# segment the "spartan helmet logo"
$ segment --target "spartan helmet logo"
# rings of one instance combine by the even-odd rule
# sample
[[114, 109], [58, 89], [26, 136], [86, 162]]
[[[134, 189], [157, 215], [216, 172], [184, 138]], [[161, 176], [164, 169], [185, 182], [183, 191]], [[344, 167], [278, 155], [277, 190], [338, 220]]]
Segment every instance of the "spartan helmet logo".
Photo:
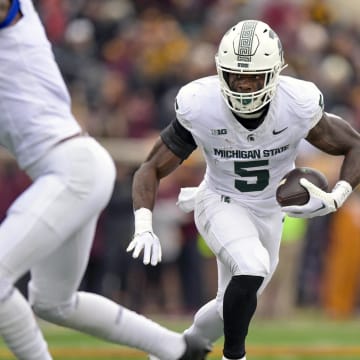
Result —
[[237, 60], [240, 62], [251, 62], [251, 57], [255, 54], [257, 50], [259, 45], [259, 38], [254, 36], [257, 23], [256, 21], [248, 21], [245, 22], [239, 35], [239, 37], [234, 38], [233, 42], [234, 52], [237, 56]]

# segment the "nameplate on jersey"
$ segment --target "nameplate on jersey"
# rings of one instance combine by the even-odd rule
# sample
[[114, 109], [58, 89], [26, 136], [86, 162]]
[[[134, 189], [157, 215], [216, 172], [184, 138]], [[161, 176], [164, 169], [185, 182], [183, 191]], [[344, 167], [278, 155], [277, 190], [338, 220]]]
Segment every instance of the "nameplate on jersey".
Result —
[[216, 158], [227, 159], [260, 159], [273, 157], [278, 155], [288, 150], [289, 148], [289, 144], [283, 146], [275, 148], [269, 149], [254, 149], [250, 150], [230, 149], [225, 149], [213, 148], [213, 154]]

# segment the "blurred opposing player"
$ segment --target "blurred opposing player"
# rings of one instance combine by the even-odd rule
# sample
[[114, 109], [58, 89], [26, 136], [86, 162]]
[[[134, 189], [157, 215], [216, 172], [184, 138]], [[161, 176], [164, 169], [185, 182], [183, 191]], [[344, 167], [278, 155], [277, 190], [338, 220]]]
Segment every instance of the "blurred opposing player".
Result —
[[0, 143], [14, 155], [19, 165], [32, 179], [33, 183], [9, 208], [7, 217], [0, 227], [0, 334], [17, 359], [30, 360], [47, 360], [52, 359], [29, 304], [12, 284], [30, 269], [29, 299], [33, 310], [40, 317], [53, 323], [78, 330], [112, 342], [126, 345], [154, 353], [162, 359], [177, 359], [202, 360], [208, 350], [205, 342], [197, 336], [185, 336], [171, 331], [99, 295], [77, 291], [87, 264], [97, 219], [111, 196], [115, 177], [115, 167], [108, 153], [92, 138], [86, 135], [71, 114], [69, 96], [57, 66], [43, 28], [30, 0], [0, 0]]
[[[218, 75], [195, 80], [181, 88], [176, 98], [176, 119], [163, 131], [146, 160], [135, 174], [133, 184], [133, 200], [135, 212], [135, 235], [128, 248], [135, 258], [144, 250], [144, 263], [155, 265], [161, 260], [161, 250], [159, 240], [152, 230], [152, 213], [159, 181], [178, 167], [198, 145], [201, 149], [207, 165], [205, 176], [198, 189], [186, 189], [180, 192], [179, 205], [187, 211], [195, 208], [195, 219], [198, 230], [217, 257], [218, 273], [218, 290], [216, 298], [197, 311], [192, 327], [185, 333], [200, 334], [213, 342], [224, 333], [223, 359], [246, 359], [245, 341], [249, 325], [257, 305], [257, 297], [268, 283], [277, 265], [282, 226], [283, 210], [292, 216], [305, 217], [321, 216], [334, 211], [341, 206], [360, 180], [360, 136], [345, 120], [324, 111], [322, 94], [314, 84], [279, 74], [284, 67], [283, 53], [280, 40], [271, 28], [263, 22], [250, 20], [241, 22], [229, 29], [221, 40], [216, 58]], [[303, 185], [307, 187], [311, 195], [308, 203], [302, 206], [280, 208], [275, 199], [276, 187], [283, 176], [293, 167], [299, 144], [303, 138], [321, 150], [333, 155], [344, 155], [339, 181], [330, 193], [325, 192], [308, 182], [301, 180]]]

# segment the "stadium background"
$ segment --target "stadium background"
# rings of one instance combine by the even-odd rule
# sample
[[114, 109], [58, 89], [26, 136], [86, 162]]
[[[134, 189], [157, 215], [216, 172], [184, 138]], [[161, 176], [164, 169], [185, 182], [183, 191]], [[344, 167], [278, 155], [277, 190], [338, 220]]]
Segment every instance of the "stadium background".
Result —
[[[175, 206], [176, 197], [180, 186], [195, 186], [204, 172], [201, 157], [197, 152], [178, 170], [161, 184], [158, 202], [154, 212], [155, 230], [163, 242], [164, 260], [160, 266], [146, 269], [140, 261], [134, 260], [124, 251], [132, 235], [131, 175], [148, 151], [155, 137], [173, 118], [173, 99], [179, 87], [193, 79], [215, 73], [214, 60], [217, 45], [223, 34], [231, 25], [243, 19], [254, 18], [268, 22], [277, 32], [282, 40], [288, 67], [284, 73], [315, 82], [324, 93], [326, 110], [341, 115], [360, 130], [360, 29], [358, 21], [360, 10], [355, 0], [182, 0], [34, 0], [44, 23], [58, 62], [72, 97], [74, 113], [81, 124], [108, 148], [117, 164], [118, 176], [114, 194], [99, 223], [91, 258], [82, 288], [103, 294], [139, 312], [156, 316], [172, 327], [180, 329], [188, 325], [197, 308], [214, 296], [216, 288], [216, 271], [214, 259], [196, 232], [191, 216], [181, 213]], [[260, 359], [262, 347], [288, 339], [304, 351], [275, 353], [276, 358], [308, 358], [319, 350], [319, 356], [342, 358], [330, 345], [346, 346], [339, 352], [354, 360], [360, 356], [355, 333], [359, 334], [360, 326], [356, 321], [359, 310], [360, 236], [360, 198], [357, 190], [342, 209], [335, 214], [307, 221], [287, 219], [282, 243], [280, 264], [272, 282], [262, 297], [250, 341], [256, 359]], [[6, 153], [0, 153], [0, 217], [4, 217], [11, 201], [29, 185], [28, 180]], [[339, 159], [323, 155], [304, 143], [298, 161], [299, 165], [316, 166], [326, 173], [332, 184], [338, 176]], [[70, 346], [93, 341], [56, 328], [47, 327], [50, 341], [55, 337], [75, 339]], [[25, 294], [28, 275], [17, 284]]]

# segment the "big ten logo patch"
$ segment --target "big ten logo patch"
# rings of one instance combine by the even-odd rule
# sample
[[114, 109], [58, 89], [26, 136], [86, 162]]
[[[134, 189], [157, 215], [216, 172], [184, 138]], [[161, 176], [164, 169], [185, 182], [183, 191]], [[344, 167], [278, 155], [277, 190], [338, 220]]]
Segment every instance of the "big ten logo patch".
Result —
[[210, 129], [212, 135], [226, 135], [227, 133], [227, 129]]

